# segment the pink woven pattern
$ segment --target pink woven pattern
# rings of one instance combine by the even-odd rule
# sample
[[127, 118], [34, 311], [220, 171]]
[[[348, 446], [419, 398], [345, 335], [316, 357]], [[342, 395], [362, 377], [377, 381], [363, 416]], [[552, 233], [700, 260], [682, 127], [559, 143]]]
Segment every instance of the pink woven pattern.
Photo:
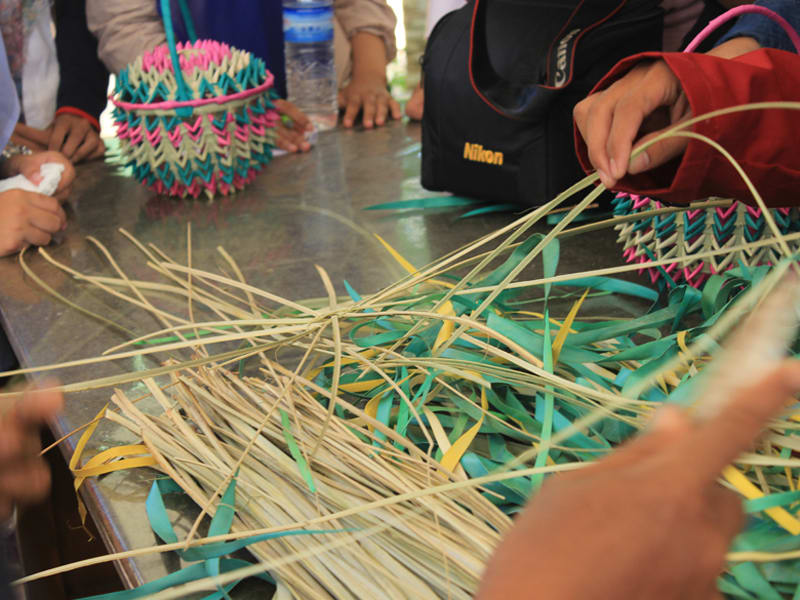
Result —
[[[177, 44], [179, 59], [182, 71], [188, 73], [198, 68], [204, 71], [208, 70], [210, 65], [214, 64], [219, 65], [223, 60], [232, 56], [231, 48], [226, 44], [211, 40], [197, 40], [194, 44], [190, 42]], [[152, 69], [156, 69], [160, 72], [168, 71], [173, 72], [173, 66], [168, 45], [161, 44], [150, 52], [144, 53], [142, 57], [142, 70], [147, 73]]]
[[[623, 247], [623, 257], [627, 263], [641, 265], [640, 273], [647, 275], [652, 283], [687, 284], [698, 288], [711, 276], [739, 266], [773, 265], [783, 255], [777, 243], [771, 240], [773, 235], [761, 210], [756, 207], [734, 202], [727, 206], [687, 209], [672, 214], [654, 215], [649, 211], [661, 209], [663, 205], [656, 200], [635, 195], [618, 194], [614, 202], [616, 216], [640, 214], [639, 221], [628, 221], [615, 226]], [[769, 210], [772, 218], [782, 235], [792, 234], [800, 230], [800, 215], [796, 209], [788, 207]], [[651, 266], [654, 261], [678, 260], [661, 266]], [[789, 242], [790, 248], [797, 248], [799, 243], [795, 240]]]
[[[173, 63], [168, 46], [163, 45], [144, 55], [119, 73], [112, 102], [115, 106], [114, 117], [122, 154], [134, 177], [156, 193], [182, 197], [225, 195], [244, 188], [271, 159], [279, 116], [272, 103], [270, 89], [274, 79], [261, 60], [246, 52], [215, 41], [202, 40], [191, 44], [178, 44], [178, 63]], [[180, 77], [173, 70], [173, 64], [180, 64]]]
[[133, 146], [138, 146], [145, 140], [155, 149], [160, 145], [165, 134], [176, 150], [179, 149], [185, 137], [194, 142], [199, 142], [201, 136], [204, 132], [203, 125], [204, 119], [208, 122], [207, 126], [215, 136], [220, 147], [225, 147], [231, 145], [232, 137], [246, 143], [251, 134], [258, 136], [264, 136], [269, 128], [274, 127], [280, 118], [276, 110], [271, 110], [262, 115], [258, 115], [249, 110], [250, 125], [235, 124], [231, 125], [235, 120], [234, 115], [228, 112], [224, 127], [218, 127], [215, 123], [214, 115], [197, 116], [193, 122], [184, 121], [170, 131], [165, 131], [160, 124], [151, 131], [141, 125], [130, 127], [126, 121], [117, 121], [117, 137], [121, 140], [128, 140]]
[[255, 179], [258, 174], [258, 170], [254, 169], [250, 169], [246, 177], [236, 175], [232, 184], [225, 182], [220, 173], [214, 174], [208, 182], [194, 181], [188, 186], [176, 181], [171, 187], [165, 186], [163, 182], [159, 181], [147, 188], [158, 194], [164, 194], [176, 197], [189, 197], [196, 198], [200, 195], [205, 192], [210, 196], [218, 193], [223, 195], [227, 195], [237, 190], [241, 190]]

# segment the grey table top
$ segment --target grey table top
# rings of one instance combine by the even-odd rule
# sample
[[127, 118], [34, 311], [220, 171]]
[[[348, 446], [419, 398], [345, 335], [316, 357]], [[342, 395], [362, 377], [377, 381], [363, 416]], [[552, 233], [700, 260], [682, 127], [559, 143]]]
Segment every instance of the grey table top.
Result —
[[[178, 261], [186, 256], [186, 222], [193, 223], [193, 264], [214, 270], [216, 247], [222, 245], [238, 262], [250, 283], [295, 300], [326, 295], [313, 265], [320, 264], [328, 271], [340, 294], [344, 278], [363, 294], [373, 292], [403, 275], [401, 268], [377, 245], [372, 233], [381, 235], [413, 263], [420, 266], [508, 222], [514, 216], [507, 214], [456, 220], [460, 212], [431, 210], [390, 213], [362, 210], [375, 203], [430, 196], [419, 184], [420, 148], [418, 125], [395, 123], [374, 131], [333, 131], [321, 135], [317, 147], [307, 155], [277, 157], [245, 192], [210, 203], [156, 198], [111, 161], [80, 167], [72, 199], [69, 225], [61, 242], [49, 248], [54, 257], [82, 273], [111, 273], [107, 263], [86, 239], [88, 234], [103, 242], [131, 277], [151, 277], [139, 253], [116, 230], [122, 226], [144, 243], [152, 242]], [[41, 365], [92, 356], [125, 339], [123, 335], [53, 299], [24, 276], [14, 257], [0, 260], [0, 315], [16, 353], [24, 365]], [[81, 490], [88, 508], [100, 528], [109, 552], [149, 546], [157, 541], [146, 523], [144, 500], [154, 473], [143, 468], [88, 481]], [[42, 279], [72, 301], [99, 312], [141, 334], [160, 328], [157, 322], [139, 310], [78, 283], [53, 268], [32, 252], [28, 263]], [[597, 268], [618, 263], [619, 250], [610, 231], [575, 238], [562, 253], [563, 270]], [[69, 395], [64, 415], [53, 427], [57, 437], [92, 419], [110, 397], [109, 389]], [[167, 553], [126, 560], [117, 565], [125, 583], [131, 587], [178, 568], [177, 556]], [[67, 382], [152, 366], [156, 362], [141, 360], [85, 368], [59, 374]], [[133, 438], [108, 422], [100, 427], [87, 449], [88, 454]], [[191, 509], [172, 506], [179, 529], [191, 522]], [[61, 445], [65, 456], [71, 455], [78, 435]]]

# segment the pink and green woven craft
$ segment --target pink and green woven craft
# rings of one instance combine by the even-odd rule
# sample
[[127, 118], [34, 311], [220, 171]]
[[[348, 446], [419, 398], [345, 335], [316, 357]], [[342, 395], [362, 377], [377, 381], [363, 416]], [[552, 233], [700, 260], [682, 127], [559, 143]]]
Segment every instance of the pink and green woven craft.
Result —
[[[614, 216], [627, 216], [643, 212], [641, 219], [617, 225], [618, 239], [623, 245], [623, 255], [628, 263], [644, 263], [665, 259], [680, 258], [684, 260], [661, 267], [643, 267], [653, 283], [663, 287], [685, 283], [699, 288], [710, 276], [733, 268], [775, 264], [783, 255], [775, 243], [747, 249], [741, 246], [772, 238], [761, 209], [734, 201], [724, 206], [690, 209], [660, 216], [644, 213], [664, 207], [655, 199], [619, 193], [613, 202]], [[766, 7], [755, 5], [741, 5], [714, 19], [688, 44], [684, 52], [693, 52], [712, 32], [725, 23], [745, 13], [756, 13], [774, 20], [785, 32], [800, 54], [800, 36], [783, 17]], [[782, 235], [800, 232], [800, 213], [797, 208], [776, 208], [769, 211]], [[800, 251], [800, 242], [788, 242], [792, 252]], [[704, 254], [724, 250], [713, 257]]]
[[272, 88], [273, 76], [266, 69], [263, 61], [248, 53], [215, 41], [197, 40], [184, 44], [175, 44], [168, 3], [162, 1], [167, 43], [146, 53], [119, 73], [112, 98], [114, 119], [124, 158], [138, 180], [158, 194], [182, 197], [225, 195], [244, 188], [271, 159], [279, 115], [270, 101], [276, 97]]
[[[776, 245], [765, 245], [751, 250], [736, 248], [742, 245], [772, 237], [760, 209], [735, 201], [724, 207], [690, 209], [665, 215], [650, 215], [646, 212], [663, 207], [661, 203], [650, 198], [619, 193], [613, 202], [615, 216], [643, 213], [641, 219], [617, 225], [618, 240], [623, 246], [623, 256], [628, 263], [646, 263], [660, 259], [685, 258], [679, 263], [674, 263], [661, 267], [643, 267], [652, 282], [660, 286], [686, 283], [699, 288], [712, 275], [735, 267], [774, 264], [783, 256]], [[782, 235], [800, 231], [800, 213], [797, 208], [777, 208], [770, 211]], [[731, 249], [712, 257], [692, 258], [704, 252]], [[800, 250], [800, 241], [788, 242], [793, 251]]]

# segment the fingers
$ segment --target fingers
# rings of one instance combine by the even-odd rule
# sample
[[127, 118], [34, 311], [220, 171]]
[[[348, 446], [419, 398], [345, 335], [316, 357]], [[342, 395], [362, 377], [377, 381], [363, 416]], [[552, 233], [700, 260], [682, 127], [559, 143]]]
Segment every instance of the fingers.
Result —
[[54, 233], [63, 229], [66, 224], [66, 219], [59, 216], [50, 211], [42, 210], [36, 207], [32, 207], [29, 214], [28, 220], [29, 224], [45, 233]]
[[105, 150], [105, 146], [100, 137], [94, 129], [90, 129], [87, 134], [82, 143], [71, 157], [71, 161], [74, 163], [79, 163], [87, 159], [97, 158], [103, 155]]
[[49, 131], [32, 127], [23, 123], [17, 123], [14, 130], [16, 134], [21, 136], [32, 142], [36, 143], [44, 149], [48, 146], [50, 135]]
[[402, 109], [399, 103], [394, 98], [390, 98], [389, 103], [389, 110], [391, 115], [394, 120], [399, 120], [402, 116]]
[[34, 388], [29, 389], [24, 395], [21, 401], [17, 402], [12, 409], [15, 418], [25, 423], [34, 424], [44, 424], [53, 418], [62, 411], [64, 401], [62, 392], [55, 388], [59, 383], [52, 379], [46, 381]]
[[[597, 170], [604, 186], [611, 187], [628, 172], [631, 150], [645, 119], [661, 107], [673, 107], [682, 98], [680, 83], [664, 61], [656, 61], [649, 64], [637, 66], [605, 90], [589, 97], [577, 104], [573, 112], [576, 124], [586, 143], [590, 162]], [[636, 164], [636, 168], [643, 170], [655, 166], [657, 160], [664, 160], [660, 155], [649, 154]], [[673, 152], [677, 146], [668, 145], [661, 150]]]
[[[639, 154], [632, 158], [628, 167], [628, 173], [632, 175], [638, 174], [662, 165], [683, 154], [687, 147], [689, 139], [685, 137], [672, 137], [658, 141]], [[664, 132], [662, 130], [644, 137], [637, 146], [644, 143]]]
[[349, 128], [353, 127], [356, 118], [361, 108], [361, 97], [356, 94], [351, 94], [346, 96], [346, 100], [345, 111], [342, 122], [345, 127]]
[[616, 102], [606, 148], [609, 159], [609, 174], [615, 182], [625, 176], [633, 143], [645, 118], [662, 106], [671, 106], [679, 100], [680, 88], [677, 78], [663, 61], [657, 61], [648, 67], [646, 72], [633, 90], [626, 88], [623, 96]]
[[[609, 136], [614, 114], [614, 108], [623, 91], [619, 81], [603, 92], [590, 96], [577, 104], [573, 111], [573, 117], [578, 128], [586, 143], [589, 160], [600, 175], [602, 183], [608, 188], [611, 184], [609, 176], [610, 170], [610, 164], [606, 148], [606, 143]], [[632, 73], [625, 77], [633, 77]]]
[[716, 529], [720, 534], [725, 545], [721, 550], [723, 554], [734, 537], [740, 533], [745, 524], [745, 517], [741, 497], [732, 491], [717, 484], [713, 484], [708, 494], [709, 513], [716, 524]]
[[32, 503], [43, 499], [46, 495], [50, 485], [50, 474], [46, 464], [43, 459], [37, 457], [22, 461], [0, 474], [0, 495], [5, 499], [12, 499], [12, 503], [7, 501], [0, 503], [0, 518], [7, 519], [11, 514], [14, 503]]
[[277, 147], [292, 153], [300, 151], [305, 152], [310, 151], [311, 145], [305, 137], [305, 134], [289, 128], [284, 125], [278, 125], [276, 128], [277, 137], [275, 142]]
[[90, 124], [85, 119], [80, 119], [78, 122], [72, 121], [72, 125], [61, 148], [51, 148], [51, 150], [60, 150], [66, 157], [72, 161], [77, 162], [75, 155], [77, 150], [84, 142], [92, 129]]
[[288, 117], [292, 123], [292, 128], [299, 132], [309, 131], [313, 130], [313, 125], [307, 116], [293, 104], [283, 99], [274, 100], [274, 104], [279, 113]]
[[45, 151], [48, 147], [35, 141], [20, 135], [13, 134], [10, 139], [11, 142], [17, 145], [24, 146], [35, 152]]
[[69, 133], [69, 122], [63, 119], [56, 119], [51, 130], [47, 146], [49, 150], [54, 151], [61, 150]]
[[717, 417], [697, 427], [682, 450], [686, 458], [695, 465], [692, 470], [700, 479], [715, 480], [723, 469], [754, 444], [770, 419], [780, 413], [787, 403], [800, 388], [800, 361], [790, 360], [783, 363], [759, 382], [739, 392]]
[[87, 160], [95, 160], [100, 158], [104, 156], [106, 151], [106, 147], [105, 143], [102, 138], [103, 137], [99, 137], [99, 142], [92, 152], [88, 155]]
[[663, 452], [665, 448], [669, 448], [692, 431], [693, 425], [685, 411], [679, 407], [671, 405], [665, 405], [658, 409], [649, 427], [640, 435], [622, 446], [596, 464], [604, 468], [615, 469], [637, 462], [654, 453]]
[[388, 116], [394, 119], [398, 119], [402, 116], [402, 112], [399, 103], [395, 101], [392, 97], [387, 94], [377, 98], [376, 105], [374, 123], [377, 126], [381, 126], [385, 124]]
[[47, 246], [52, 240], [52, 235], [46, 231], [42, 230], [31, 224], [28, 224], [23, 231], [23, 243], [30, 245], [41, 246]]
[[[628, 168], [628, 174], [637, 174], [662, 165], [683, 154], [688, 146], [689, 138], [681, 136], [674, 136], [656, 142], [645, 150], [631, 159]], [[671, 117], [671, 127], [690, 118], [692, 114], [688, 101], [684, 93], [674, 105]], [[639, 147], [665, 132], [666, 128], [646, 135], [637, 142], [636, 146]]]

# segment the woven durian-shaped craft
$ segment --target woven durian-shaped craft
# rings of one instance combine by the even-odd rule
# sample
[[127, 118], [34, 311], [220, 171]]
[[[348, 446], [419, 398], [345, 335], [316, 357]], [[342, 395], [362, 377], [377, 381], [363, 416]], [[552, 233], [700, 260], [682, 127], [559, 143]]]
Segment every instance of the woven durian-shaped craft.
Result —
[[[658, 215], [651, 212], [664, 207], [661, 203], [650, 198], [619, 193], [613, 202], [615, 216], [628, 216], [641, 213], [641, 219], [621, 223], [615, 226], [625, 259], [629, 263], [646, 263], [667, 259], [682, 259], [677, 262], [655, 267], [643, 267], [652, 282], [660, 287], [679, 285], [685, 283], [699, 288], [711, 275], [723, 272], [731, 268], [775, 264], [783, 255], [776, 242], [769, 242], [773, 235], [761, 210], [740, 202], [733, 201], [723, 206], [694, 208]], [[788, 235], [800, 231], [800, 212], [795, 207], [769, 209], [781, 234]], [[800, 251], [800, 240], [791, 240], [787, 242], [793, 251]]]
[[[640, 219], [626, 221], [617, 225], [618, 240], [623, 246], [623, 256], [628, 263], [645, 263], [667, 259], [682, 259], [661, 266], [643, 267], [652, 282], [661, 288], [685, 283], [698, 288], [711, 276], [733, 268], [775, 264], [783, 256], [760, 208], [734, 201], [711, 207], [691, 208], [666, 214], [653, 214], [654, 210], [665, 208], [659, 201], [647, 197], [620, 193], [613, 202], [615, 217], [631, 216], [641, 213]], [[714, 19], [688, 44], [684, 52], [693, 52], [715, 30], [727, 22], [743, 14], [754, 13], [770, 18], [782, 28], [800, 54], [800, 36], [783, 17], [766, 7], [755, 5], [742, 5], [734, 8]], [[800, 213], [797, 208], [772, 208], [770, 213], [780, 233], [785, 236], [800, 231]], [[792, 251], [800, 250], [800, 240], [789, 240], [788, 245]]]
[[191, 42], [175, 44], [168, 0], [161, 0], [167, 43], [143, 55], [119, 73], [111, 100], [115, 108], [113, 114], [123, 158], [132, 169], [134, 177], [156, 193], [179, 197], [222, 194], [226, 195], [246, 186], [271, 159], [275, 136], [274, 127], [280, 118], [271, 101], [276, 96], [272, 88], [273, 77], [262, 60], [246, 52], [215, 41], [197, 40], [188, 10], [182, 0], [181, 7]]

